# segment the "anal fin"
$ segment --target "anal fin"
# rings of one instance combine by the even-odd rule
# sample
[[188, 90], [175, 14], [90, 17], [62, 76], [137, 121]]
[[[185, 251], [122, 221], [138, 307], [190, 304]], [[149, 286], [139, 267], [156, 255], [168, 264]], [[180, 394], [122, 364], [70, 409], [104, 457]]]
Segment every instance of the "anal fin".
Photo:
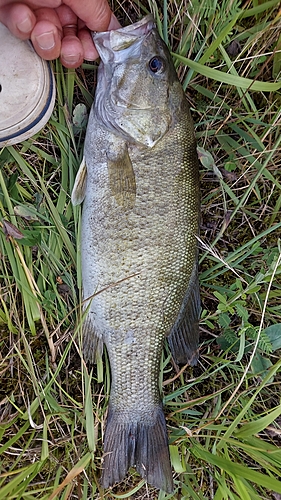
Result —
[[198, 351], [199, 335], [199, 321], [201, 309], [197, 263], [194, 266], [193, 270], [187, 291], [183, 301], [182, 306], [177, 319], [168, 337], [168, 341], [171, 352], [174, 359], [177, 364], [188, 364], [192, 366], [196, 365], [199, 355]]
[[85, 361], [89, 361], [91, 363], [96, 363], [98, 358], [102, 357], [103, 349], [103, 340], [101, 336], [95, 331], [94, 326], [92, 322], [90, 317], [90, 313], [88, 313], [85, 318], [83, 322], [82, 329], [83, 349], [84, 357]]

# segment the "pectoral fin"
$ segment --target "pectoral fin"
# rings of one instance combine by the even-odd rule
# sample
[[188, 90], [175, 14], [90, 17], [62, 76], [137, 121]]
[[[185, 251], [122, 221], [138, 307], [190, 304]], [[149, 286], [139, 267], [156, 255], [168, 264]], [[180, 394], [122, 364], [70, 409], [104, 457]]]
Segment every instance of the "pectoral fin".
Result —
[[188, 289], [185, 296], [179, 315], [168, 337], [168, 341], [171, 352], [174, 359], [178, 364], [185, 364], [187, 363], [192, 366], [196, 364], [198, 359], [199, 326], [200, 310], [201, 310], [197, 264], [197, 262], [194, 266]]
[[118, 205], [126, 209], [131, 209], [135, 206], [136, 192], [136, 187], [135, 176], [131, 160], [129, 154], [126, 144], [116, 155], [111, 152], [108, 153], [107, 160], [109, 179], [109, 184], [112, 196], [114, 197]]
[[72, 192], [71, 199], [73, 206], [76, 206], [82, 203], [84, 199], [85, 195], [87, 178], [87, 168], [85, 158], [84, 156], [83, 158], [77, 174]]

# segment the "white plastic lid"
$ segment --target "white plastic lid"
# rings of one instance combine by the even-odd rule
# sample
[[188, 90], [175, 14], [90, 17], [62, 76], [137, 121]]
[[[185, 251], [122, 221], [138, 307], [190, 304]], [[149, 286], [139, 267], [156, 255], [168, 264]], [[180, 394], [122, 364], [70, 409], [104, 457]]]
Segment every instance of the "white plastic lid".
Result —
[[54, 76], [50, 64], [39, 57], [29, 41], [22, 41], [13, 36], [5, 26], [0, 23], [0, 136], [0, 146], [2, 147], [22, 142], [36, 133], [45, 125], [50, 117], [54, 107], [55, 95], [55, 85]]

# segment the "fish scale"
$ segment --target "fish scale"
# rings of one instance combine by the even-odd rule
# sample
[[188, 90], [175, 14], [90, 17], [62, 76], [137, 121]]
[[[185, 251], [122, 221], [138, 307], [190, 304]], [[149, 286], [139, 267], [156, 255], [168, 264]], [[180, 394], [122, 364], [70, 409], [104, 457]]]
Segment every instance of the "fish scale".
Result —
[[85, 143], [85, 159], [78, 173], [72, 196], [73, 204], [83, 201], [81, 244], [83, 295], [88, 309], [83, 328], [83, 336], [85, 357], [91, 360], [101, 355], [103, 343], [106, 347], [111, 366], [111, 388], [104, 444], [104, 458], [101, 482], [104, 488], [122, 480], [130, 467], [135, 466], [138, 472], [151, 484], [170, 493], [174, 489], [169, 456], [167, 434], [159, 382], [160, 363], [164, 340], [167, 336], [173, 356], [177, 362], [195, 364], [198, 356], [198, 322], [200, 306], [197, 266], [197, 251], [196, 236], [198, 232], [199, 206], [198, 162], [192, 121], [185, 96], [177, 77], [168, 51], [155, 28], [152, 18], [148, 16], [134, 25], [112, 32], [95, 34], [94, 40], [102, 60], [99, 71], [95, 101], [90, 115]]

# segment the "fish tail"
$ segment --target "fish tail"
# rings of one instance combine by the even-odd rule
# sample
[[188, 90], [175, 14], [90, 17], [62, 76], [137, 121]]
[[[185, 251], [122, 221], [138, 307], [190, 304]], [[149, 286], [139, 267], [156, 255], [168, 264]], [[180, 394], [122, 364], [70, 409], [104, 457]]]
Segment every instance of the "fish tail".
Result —
[[152, 411], [148, 422], [147, 415], [142, 419], [138, 418], [128, 421], [128, 415], [121, 414], [110, 408], [108, 415], [104, 441], [104, 454], [103, 469], [101, 483], [104, 488], [111, 486], [115, 483], [123, 480], [130, 467], [135, 466], [139, 474], [150, 484], [168, 493], [173, 492], [173, 481], [170, 460], [166, 425], [165, 418], [162, 407], [160, 405]]

